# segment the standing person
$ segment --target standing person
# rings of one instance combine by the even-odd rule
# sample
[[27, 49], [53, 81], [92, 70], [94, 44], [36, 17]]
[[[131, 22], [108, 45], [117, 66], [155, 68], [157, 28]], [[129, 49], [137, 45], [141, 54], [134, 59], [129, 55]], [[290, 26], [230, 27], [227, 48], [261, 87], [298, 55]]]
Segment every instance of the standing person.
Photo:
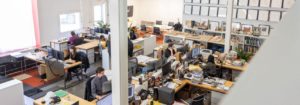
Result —
[[174, 56], [176, 53], [176, 49], [175, 51], [174, 45], [171, 41], [168, 45], [168, 47], [165, 52], [165, 57], [167, 60], [170, 56]]
[[107, 43], [105, 38], [102, 34], [100, 37], [100, 41], [102, 49], [106, 49], [107, 45], [106, 43]]
[[71, 37], [69, 38], [69, 42], [72, 46], [75, 42], [75, 40], [79, 39], [79, 38], [74, 31], [71, 31], [70, 35], [71, 33]]

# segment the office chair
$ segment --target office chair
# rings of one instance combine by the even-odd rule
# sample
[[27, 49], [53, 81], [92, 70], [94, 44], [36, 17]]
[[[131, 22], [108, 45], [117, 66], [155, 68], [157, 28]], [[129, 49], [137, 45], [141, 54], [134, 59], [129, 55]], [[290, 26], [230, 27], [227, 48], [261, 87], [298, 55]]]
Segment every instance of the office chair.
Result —
[[174, 22], [170, 22], [169, 21], [168, 26], [172, 26], [172, 27], [176, 24]]
[[162, 21], [160, 20], [156, 20], [156, 25], [162, 25]]
[[156, 35], [160, 35], [161, 33], [161, 31], [159, 27], [154, 27], [153, 30], [153, 34]]
[[75, 40], [73, 45], [75, 46], [80, 45], [84, 43], [84, 38], [79, 38]]
[[137, 74], [138, 70], [137, 72], [138, 68], [138, 59], [136, 57], [132, 57], [128, 59], [128, 76], [129, 78]]

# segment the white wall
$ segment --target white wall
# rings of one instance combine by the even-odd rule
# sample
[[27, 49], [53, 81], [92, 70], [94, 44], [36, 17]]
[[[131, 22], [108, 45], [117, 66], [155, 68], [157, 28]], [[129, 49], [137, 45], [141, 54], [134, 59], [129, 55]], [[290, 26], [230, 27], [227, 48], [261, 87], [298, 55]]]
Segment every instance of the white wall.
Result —
[[70, 37], [69, 32], [61, 33], [60, 32], [59, 19], [59, 15], [65, 13], [80, 12], [81, 14], [81, 21], [82, 27], [86, 27], [94, 25], [93, 24], [93, 6], [100, 3], [104, 1], [105, 0], [38, 0], [38, 11], [39, 21], [40, 31], [41, 45], [49, 45], [50, 40], [53, 40], [64, 37]]
[[232, 89], [221, 105], [300, 105], [299, 96], [300, 98], [300, 86], [299, 82], [300, 78], [299, 63], [300, 56], [299, 41], [300, 37], [299, 33], [300, 27], [300, 22], [299, 20], [300, 16], [299, 12], [300, 10], [300, 2], [297, 1], [294, 6], [290, 9], [286, 15], [282, 20], [275, 28], [271, 33], [269, 37], [254, 58], [249, 66], [248, 70], [241, 75], [239, 80]]
[[63, 37], [67, 37], [69, 35], [67, 34], [60, 34], [60, 28], [59, 23], [60, 25], [59, 15], [65, 13], [76, 12], [80, 12], [80, 0], [38, 0], [38, 11], [40, 31], [41, 45], [49, 45], [49, 42], [52, 40]]
[[134, 7], [134, 15], [132, 19], [136, 21], [138, 24], [143, 20], [156, 22], [154, 21], [158, 20], [162, 20], [164, 25], [171, 21], [173, 22], [177, 22], [178, 20], [182, 21], [183, 7], [183, 0], [128, 0], [128, 5], [133, 5]]

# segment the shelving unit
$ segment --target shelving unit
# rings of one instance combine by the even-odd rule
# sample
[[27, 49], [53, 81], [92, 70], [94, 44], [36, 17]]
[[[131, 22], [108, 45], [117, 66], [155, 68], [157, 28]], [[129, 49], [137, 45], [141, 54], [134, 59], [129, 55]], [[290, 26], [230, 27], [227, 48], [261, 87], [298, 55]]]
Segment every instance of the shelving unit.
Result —
[[[270, 6], [268, 7], [262, 7], [260, 3], [261, 2], [263, 1], [260, 0], [257, 6], [250, 5], [250, 1], [248, 1], [246, 5], [239, 5], [239, 0], [236, 0], [234, 4], [233, 5], [233, 9], [237, 12], [232, 12], [236, 14], [233, 14], [232, 23], [237, 23], [237, 22], [242, 24], [251, 25], [258, 27], [260, 25], [268, 25], [270, 26], [270, 30], [272, 30], [274, 25], [275, 25], [279, 22], [273, 21], [271, 21], [271, 12], [279, 12], [280, 18], [281, 20], [283, 17], [285, 12], [286, 13], [290, 7], [284, 7], [282, 4], [280, 9], [280, 7], [275, 7], [271, 6], [272, 4], [272, 0], [270, 0]], [[189, 1], [191, 2], [185, 2], [184, 0], [183, 20], [183, 24], [186, 25], [187, 20], [188, 21], [194, 21], [198, 22], [203, 21], [215, 21], [219, 22], [219, 27], [222, 22], [226, 22], [227, 17], [228, 16], [222, 17], [219, 16], [220, 8], [224, 9], [225, 7], [227, 12], [227, 7], [230, 5], [224, 4], [219, 4], [201, 3], [202, 1], [200, 0], [201, 2], [193, 3], [193, 0]], [[259, 36], [249, 35], [241, 33], [235, 33], [231, 32], [231, 37], [233, 37], [230, 42], [234, 42], [236, 41], [236, 43], [230, 44], [234, 47], [239, 47], [244, 49], [244, 51], [248, 51], [254, 53], [258, 50], [248, 50], [252, 48], [248, 48], [251, 47], [256, 48], [254, 49], [259, 49], [262, 44], [268, 37], [269, 36]], [[204, 32], [205, 33], [216, 35], [223, 35], [224, 39], [226, 37], [225, 32], [206, 30], [204, 30], [196, 28], [192, 28], [188, 27], [189, 26], [184, 26], [184, 30], [190, 30], [196, 32], [194, 31], [200, 30]], [[259, 19], [260, 11], [266, 11], [268, 12], [267, 17], [268, 17], [266, 21]], [[250, 12], [249, 14], [247, 13], [251, 10], [257, 10], [256, 19], [250, 20], [252, 19], [249, 19]], [[238, 18], [239, 12], [238, 10], [241, 10], [242, 8], [245, 12], [245, 18]], [[210, 15], [211, 13], [210, 8], [217, 8], [217, 15]], [[202, 12], [202, 7], [206, 7], [210, 9], [204, 13], [209, 15], [203, 15]], [[195, 12], [194, 11], [194, 7], [200, 8], [199, 13]], [[249, 41], [247, 40], [254, 40], [250, 42], [257, 41], [257, 43], [251, 43], [253, 44], [248, 43]], [[239, 41], [235, 40], [232, 40], [237, 37], [238, 37]], [[191, 9], [191, 12], [186, 12], [190, 10], [187, 9]], [[186, 6], [190, 6], [190, 8], [186, 8]], [[226, 15], [228, 14], [226, 13], [221, 13]], [[281, 1], [284, 2], [288, 0], [286, 0]], [[201, 6], [199, 7], [196, 6]], [[216, 11], [215, 9], [214, 12]]]

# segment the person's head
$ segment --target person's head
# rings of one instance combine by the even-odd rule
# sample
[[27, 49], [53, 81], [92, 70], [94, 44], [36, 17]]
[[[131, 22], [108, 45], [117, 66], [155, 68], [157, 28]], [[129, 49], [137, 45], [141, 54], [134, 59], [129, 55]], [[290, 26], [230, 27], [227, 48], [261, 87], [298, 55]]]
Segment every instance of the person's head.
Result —
[[77, 34], [73, 31], [72, 30], [70, 34], [72, 35], [70, 36], [75, 36]]
[[97, 77], [101, 77], [104, 76], [104, 68], [100, 67], [99, 66], [96, 70], [96, 75]]
[[105, 41], [105, 37], [102, 35], [101, 34], [100, 39], [101, 41]]
[[173, 42], [171, 42], [168, 44], [168, 48], [173, 48], [174, 45]]
[[76, 54], [76, 50], [75, 46], [73, 46], [69, 49], [69, 53], [73, 55], [74, 57]]

